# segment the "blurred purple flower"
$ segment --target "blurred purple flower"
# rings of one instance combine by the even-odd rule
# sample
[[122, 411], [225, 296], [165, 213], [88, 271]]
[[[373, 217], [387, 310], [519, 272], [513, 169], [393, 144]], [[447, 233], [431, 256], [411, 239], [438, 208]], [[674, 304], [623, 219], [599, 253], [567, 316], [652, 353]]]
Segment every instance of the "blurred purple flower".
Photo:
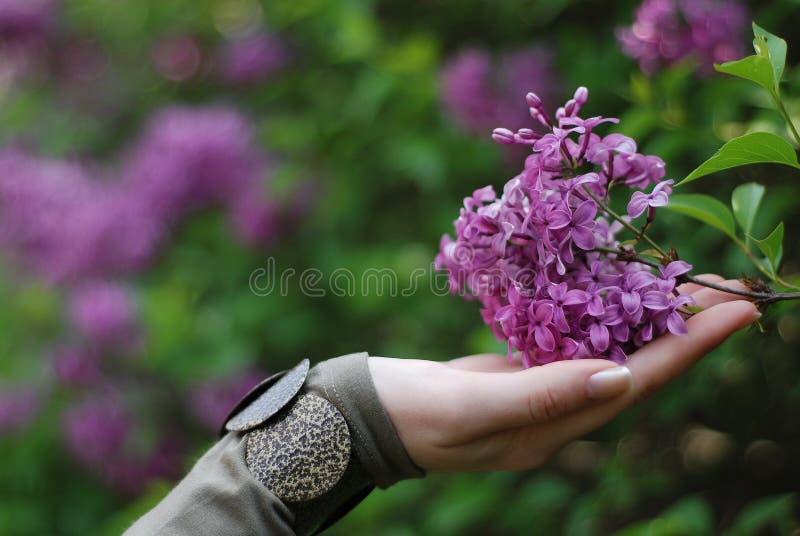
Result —
[[137, 272], [149, 262], [170, 229], [193, 210], [213, 205], [225, 207], [231, 215], [232, 225], [246, 243], [263, 243], [276, 232], [275, 203], [261, 190], [270, 162], [255, 145], [251, 125], [237, 111], [223, 107], [171, 107], [156, 114], [124, 160], [121, 180], [102, 180], [87, 164], [38, 158], [17, 149], [0, 150], [0, 242], [37, 272], [55, 281], [103, 278]]
[[275, 236], [277, 230], [279, 213], [276, 204], [266, 199], [257, 191], [247, 195], [239, 195], [230, 206], [230, 216], [232, 225], [237, 237], [245, 244], [254, 246], [269, 243]]
[[197, 422], [210, 431], [216, 432], [223, 423], [224, 419], [241, 397], [262, 380], [266, 378], [265, 374], [255, 371], [245, 371], [226, 378], [216, 378], [197, 383], [191, 389], [188, 399], [188, 410]]
[[20, 429], [31, 422], [40, 409], [42, 401], [40, 392], [35, 386], [23, 385], [18, 385], [14, 386], [4, 386], [0, 387], [0, 436], [6, 435]]
[[111, 395], [98, 395], [70, 408], [62, 415], [63, 437], [67, 448], [74, 458], [88, 467], [93, 468], [101, 467], [106, 463], [117, 459], [122, 451], [133, 424], [118, 397]]
[[221, 106], [200, 108], [176, 106], [164, 109], [154, 115], [125, 161], [123, 174], [127, 182], [128, 194], [149, 203], [154, 216], [165, 221], [173, 220], [190, 209], [206, 206], [210, 203], [223, 203], [233, 200], [237, 194], [247, 191], [261, 179], [267, 162], [263, 154], [255, 149], [251, 124], [235, 110]]
[[287, 45], [279, 38], [269, 33], [259, 33], [252, 35], [235, 38], [224, 43], [218, 55], [218, 61], [220, 73], [223, 79], [232, 84], [251, 84], [266, 81], [289, 62], [289, 51]]
[[483, 135], [500, 123], [513, 131], [524, 126], [530, 118], [520, 105], [523, 101], [521, 96], [531, 87], [541, 88], [540, 95], [546, 103], [550, 103], [558, 90], [559, 84], [551, 67], [552, 55], [549, 50], [538, 46], [506, 52], [494, 59], [488, 51], [481, 49], [467, 49], [452, 57], [444, 66], [440, 74], [440, 98], [447, 113], [466, 131]]
[[617, 29], [618, 40], [624, 53], [637, 60], [643, 72], [653, 74], [665, 65], [669, 65], [691, 55], [699, 62], [701, 71], [707, 74], [713, 72], [713, 64], [738, 59], [743, 51], [742, 32], [748, 21], [748, 14], [745, 6], [736, 0], [645, 0], [637, 10], [633, 26]]
[[43, 38], [50, 30], [54, 21], [55, 13], [58, 4], [58, 0], [0, 0], [0, 42], [24, 41]]
[[136, 308], [132, 296], [128, 290], [120, 285], [108, 282], [94, 282], [83, 285], [74, 291], [71, 299], [69, 308], [71, 321], [77, 330], [91, 341], [103, 344], [117, 344], [130, 343], [132, 337], [136, 336]]
[[57, 381], [61, 384], [67, 387], [84, 387], [94, 384], [100, 377], [99, 361], [98, 356], [95, 352], [86, 348], [72, 347], [64, 347], [54, 350], [52, 359], [53, 373]]
[[62, 416], [63, 439], [70, 454], [82, 465], [118, 491], [131, 494], [139, 492], [151, 480], [161, 478], [176, 478], [181, 469], [181, 459], [184, 453], [183, 443], [174, 433], [159, 433], [160, 439], [150, 446], [141, 440], [141, 434], [136, 431], [137, 423], [127, 411], [119, 395], [112, 392], [94, 395], [69, 409]]
[[87, 239], [92, 231], [84, 226], [94, 216], [83, 210], [88, 199], [106, 198], [106, 193], [90, 183], [85, 168], [77, 163], [37, 158], [17, 149], [8, 149], [0, 153], [0, 242], [19, 257], [26, 261], [38, 272], [54, 279], [73, 274], [81, 269], [83, 264], [94, 260], [87, 246]]

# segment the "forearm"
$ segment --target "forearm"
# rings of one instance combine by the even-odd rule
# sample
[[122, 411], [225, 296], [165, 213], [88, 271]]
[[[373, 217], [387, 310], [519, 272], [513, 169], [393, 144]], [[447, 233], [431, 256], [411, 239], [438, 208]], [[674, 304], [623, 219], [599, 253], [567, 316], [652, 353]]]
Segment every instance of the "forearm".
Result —
[[401, 478], [423, 477], [423, 472], [411, 462], [375, 392], [365, 354], [352, 354], [321, 363], [305, 374], [301, 365], [279, 378], [270, 378], [243, 399], [227, 422], [224, 437], [199, 460], [192, 470], [161, 503], [132, 526], [127, 534], [223, 535], [246, 534], [312, 534], [338, 519], [364, 498], [376, 486], [387, 487]]

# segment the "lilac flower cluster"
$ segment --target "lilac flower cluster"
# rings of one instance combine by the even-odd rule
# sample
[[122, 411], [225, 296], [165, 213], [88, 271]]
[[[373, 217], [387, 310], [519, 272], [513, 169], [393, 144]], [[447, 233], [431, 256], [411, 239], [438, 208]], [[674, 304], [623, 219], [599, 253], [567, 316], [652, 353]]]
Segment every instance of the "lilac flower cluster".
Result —
[[184, 449], [175, 434], [162, 435], [153, 445], [134, 437], [137, 429], [141, 428], [126, 408], [118, 393], [108, 392], [94, 395], [67, 410], [63, 417], [63, 435], [67, 449], [80, 464], [116, 489], [128, 493], [138, 493], [151, 479], [177, 478]]
[[103, 177], [95, 165], [41, 158], [18, 149], [0, 150], [0, 243], [40, 274], [54, 281], [71, 281], [119, 276], [137, 272], [150, 261], [173, 227], [194, 210], [214, 205], [227, 207], [231, 215], [231, 224], [240, 239], [249, 244], [264, 243], [273, 237], [277, 218], [275, 205], [262, 190], [269, 162], [263, 153], [254, 147], [252, 129], [246, 120], [235, 111], [223, 107], [200, 108], [173, 107], [157, 113], [122, 163], [119, 180]]
[[[538, 96], [530, 92], [526, 97], [530, 113], [546, 130], [495, 128], [493, 138], [500, 143], [527, 145], [533, 152], [527, 157], [523, 171], [506, 183], [499, 199], [491, 186], [476, 190], [465, 202], [455, 223], [456, 238], [444, 234], [435, 264], [449, 273], [450, 291], [476, 298], [482, 305], [482, 317], [500, 340], [507, 341], [509, 357], [518, 350], [525, 367], [560, 360], [602, 356], [621, 363], [632, 351], [667, 331], [680, 335], [687, 330], [680, 310], [692, 300], [676, 292], [676, 279], [691, 268], [686, 262], [674, 260], [656, 272], [647, 265], [626, 261], [608, 250], [620, 251], [616, 235], [622, 226], [618, 220], [610, 224], [603, 216], [610, 189], [621, 184], [635, 190], [629, 204], [627, 221], [646, 212], [651, 221], [657, 208], [668, 203], [671, 181], [662, 181], [665, 171], [661, 158], [638, 153], [635, 140], [620, 134], [598, 135], [594, 131], [601, 123], [617, 123], [618, 119], [598, 117], [584, 118], [577, 115], [588, 99], [588, 89], [581, 87], [551, 120]], [[657, 183], [650, 194], [644, 192], [652, 183]]]
[[548, 104], [559, 86], [551, 66], [552, 56], [549, 50], [537, 47], [523, 49], [506, 52], [494, 59], [488, 51], [481, 49], [467, 49], [457, 54], [446, 63], [440, 74], [440, 98], [446, 111], [463, 130], [480, 135], [498, 124], [504, 124], [514, 129], [523, 127], [527, 118], [518, 105], [520, 96], [531, 86], [541, 87], [540, 96]]
[[632, 26], [618, 29], [617, 37], [624, 53], [637, 60], [643, 72], [653, 74], [665, 65], [671, 64], [688, 56], [694, 56], [703, 72], [713, 72], [713, 64], [734, 60], [742, 55], [742, 30], [747, 26], [748, 16], [746, 8], [736, 0], [644, 0], [636, 12], [635, 20]]

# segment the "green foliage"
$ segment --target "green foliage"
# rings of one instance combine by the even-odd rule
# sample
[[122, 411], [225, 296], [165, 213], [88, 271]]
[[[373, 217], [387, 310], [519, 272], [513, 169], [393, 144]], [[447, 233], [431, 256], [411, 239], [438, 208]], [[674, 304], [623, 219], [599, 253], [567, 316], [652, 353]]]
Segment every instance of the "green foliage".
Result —
[[765, 187], [757, 183], [746, 183], [735, 188], [732, 194], [731, 201], [734, 216], [745, 235], [749, 235], [755, 222], [759, 207], [765, 192]]
[[770, 62], [772, 68], [775, 87], [775, 92], [778, 93], [778, 86], [780, 83], [784, 72], [787, 49], [787, 44], [784, 40], [768, 32], [753, 22], [752, 26], [755, 37], [753, 43], [756, 53], [761, 57], [766, 57]]
[[797, 518], [796, 507], [798, 498], [796, 494], [783, 494], [768, 497], [755, 501], [742, 510], [732, 526], [725, 532], [725, 536], [754, 536], [767, 533], [771, 530], [779, 534], [787, 534], [798, 527], [792, 520]]
[[714, 66], [718, 71], [736, 76], [753, 82], [768, 90], [776, 103], [780, 100], [780, 90], [779, 86], [784, 73], [787, 45], [784, 40], [768, 32], [753, 22], [752, 26], [754, 35], [753, 44], [756, 54], [742, 59]]
[[761, 240], [753, 239], [756, 245], [766, 257], [770, 268], [773, 274], [777, 274], [783, 255], [784, 225], [782, 221], [768, 236]]
[[616, 536], [698, 536], [714, 534], [714, 527], [713, 514], [709, 505], [702, 498], [690, 496], [682, 499], [667, 510], [657, 516], [651, 521], [643, 521], [628, 527], [618, 532]]
[[716, 172], [747, 165], [762, 163], [777, 163], [800, 169], [796, 153], [793, 147], [783, 138], [767, 132], [754, 132], [733, 139], [725, 143], [718, 152], [698, 167], [679, 183], [679, 185], [687, 183]]
[[767, 90], [772, 94], [775, 90], [776, 84], [774, 74], [773, 67], [769, 59], [759, 55], [753, 55], [742, 59], [715, 66], [717, 71], [739, 77], [740, 78], [754, 82]]
[[669, 205], [667, 205], [666, 209], [689, 216], [718, 229], [732, 238], [736, 238], [734, 217], [730, 210], [724, 204], [713, 197], [703, 194], [675, 194], [671, 196]]

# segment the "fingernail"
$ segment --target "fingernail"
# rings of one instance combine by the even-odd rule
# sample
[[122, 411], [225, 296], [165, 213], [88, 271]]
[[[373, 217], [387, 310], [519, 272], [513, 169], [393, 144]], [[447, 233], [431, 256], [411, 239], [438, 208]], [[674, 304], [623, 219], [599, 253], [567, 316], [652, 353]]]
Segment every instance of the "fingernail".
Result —
[[629, 369], [623, 365], [596, 373], [589, 377], [587, 384], [587, 390], [589, 398], [607, 398], [621, 394], [629, 389], [632, 383], [632, 376]]
[[757, 310], [753, 313], [753, 320], [756, 321], [760, 319], [763, 316], [761, 312]]

